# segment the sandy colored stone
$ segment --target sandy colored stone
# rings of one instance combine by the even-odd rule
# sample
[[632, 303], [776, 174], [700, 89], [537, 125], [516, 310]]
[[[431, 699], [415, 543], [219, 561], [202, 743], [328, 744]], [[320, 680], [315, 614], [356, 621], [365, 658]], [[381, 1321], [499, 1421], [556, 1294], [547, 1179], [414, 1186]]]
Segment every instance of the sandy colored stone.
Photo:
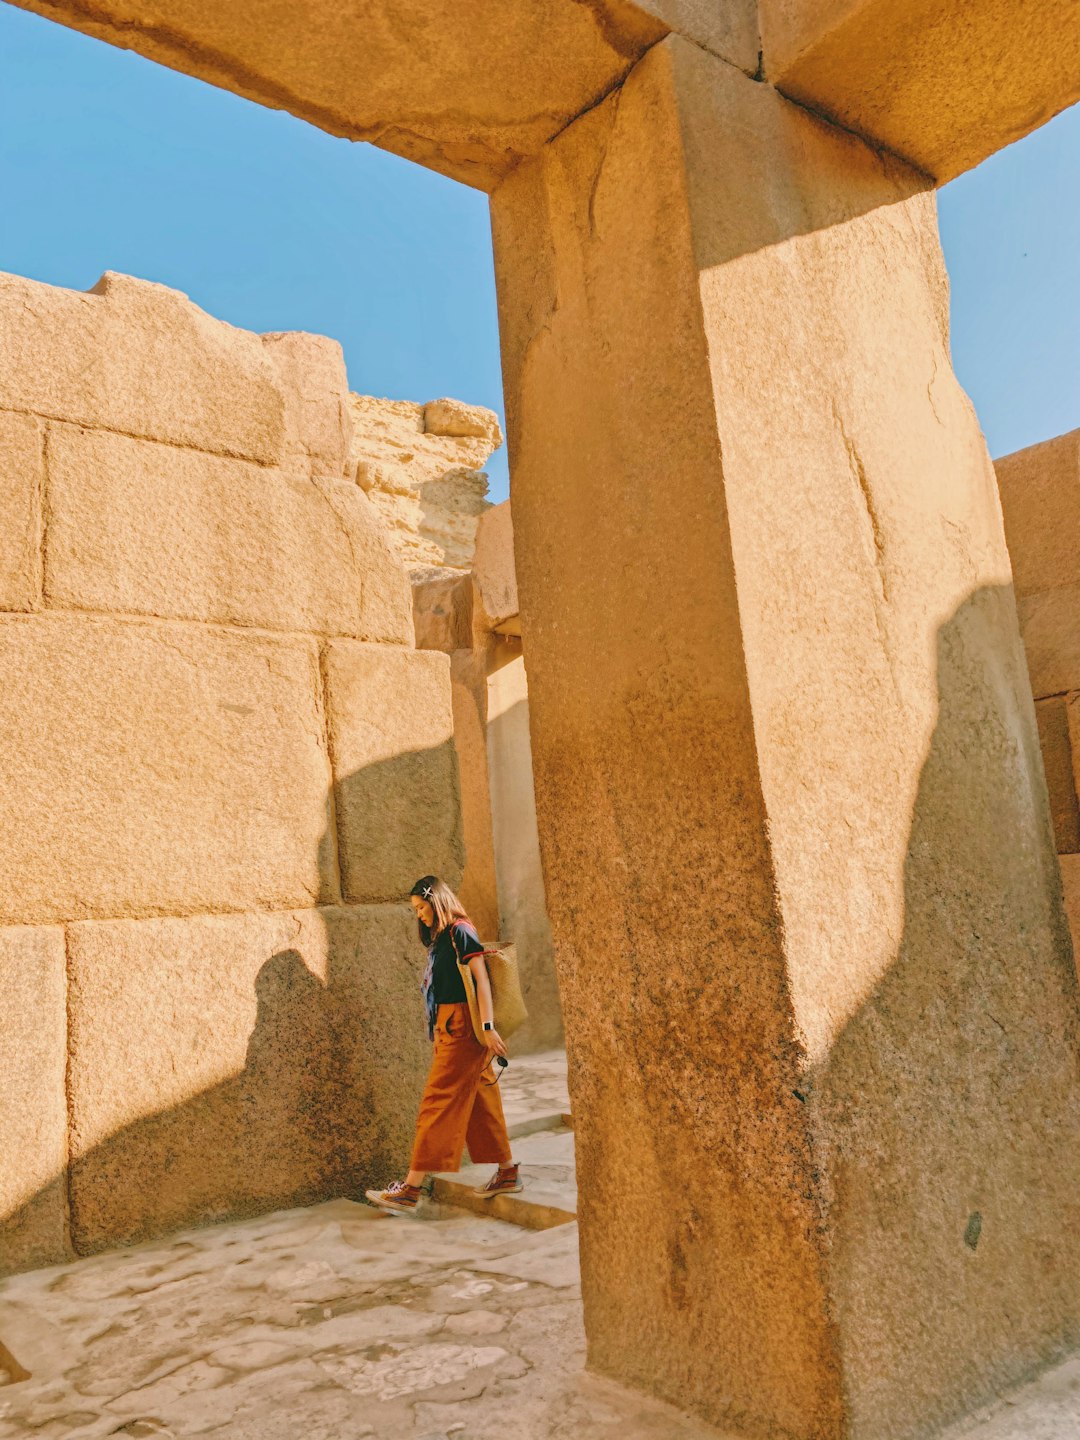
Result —
[[524, 156], [536, 152], [574, 117], [606, 95], [646, 49], [674, 26], [751, 71], [757, 65], [757, 21], [753, 0], [731, 0], [720, 7], [711, 0], [589, 0], [588, 4], [529, 0], [476, 0], [465, 10], [453, 0], [412, 0], [394, 7], [326, 8], [301, 15], [290, 7], [263, 3], [254, 11], [212, 5], [205, 0], [105, 0], [91, 12], [75, 0], [19, 0], [25, 7], [275, 108], [284, 107], [333, 134], [369, 141], [472, 185], [488, 190]]
[[369, 495], [384, 520], [401, 558], [410, 569], [433, 567], [468, 568], [472, 560], [478, 518], [487, 510], [487, 477], [480, 468], [502, 441], [495, 413], [449, 400], [430, 402], [447, 413], [446, 424], [458, 423], [455, 433], [439, 433], [425, 428], [425, 405], [356, 395], [350, 397], [352, 428], [351, 460], [359, 484]]
[[1032, 691], [1038, 699], [1080, 689], [1080, 583], [1075, 585], [1038, 592], [1016, 602]]
[[0, 511], [5, 519], [0, 534], [0, 610], [29, 611], [41, 605], [41, 500], [43, 480], [43, 426], [34, 416], [0, 411]]
[[505, 938], [501, 929], [487, 752], [487, 675], [490, 659], [487, 646], [480, 649], [457, 649], [451, 656], [453, 729], [460, 790], [465, 862], [459, 895], [483, 939]]
[[324, 662], [343, 894], [347, 900], [360, 902], [404, 898], [417, 878], [426, 873], [438, 873], [454, 887], [460, 878], [463, 860], [457, 768], [454, 751], [448, 659], [442, 655], [336, 640], [325, 647]]
[[49, 606], [141, 614], [412, 643], [410, 595], [404, 571], [369, 500], [355, 485], [344, 480], [303, 474], [67, 425], [53, 425], [49, 437], [49, 526], [46, 585]]
[[[63, 931], [57, 927], [0, 927], [0, 992], [4, 996], [0, 1022], [0, 1131], [4, 1161], [0, 1168], [0, 1274], [57, 1263], [69, 1254], [67, 1243], [67, 1199], [65, 1169], [67, 1161], [65, 959]], [[6, 1327], [0, 1327], [0, 1340], [6, 1337]]]
[[416, 646], [420, 649], [437, 650], [451, 655], [454, 651], [472, 648], [473, 602], [473, 578], [467, 571], [434, 569], [429, 577], [418, 581], [417, 577], [429, 572], [412, 571], [413, 620]]
[[1080, 855], [1072, 854], [1064, 854], [1059, 857], [1063, 886], [1065, 907], [1073, 943], [1074, 961], [1080, 974]]
[[278, 374], [259, 337], [211, 317], [179, 291], [109, 271], [86, 293], [0, 273], [0, 408], [30, 411], [46, 416], [272, 464], [282, 456], [284, 441], [284, 401]]
[[285, 404], [286, 450], [289, 456], [309, 465], [316, 474], [340, 477], [346, 473], [350, 444], [350, 424], [347, 377], [343, 351], [339, 342], [326, 336], [299, 332], [265, 333], [261, 338], [280, 374]]
[[429, 1053], [416, 981], [423, 958], [409, 910], [397, 906], [73, 924], [70, 928], [73, 1239], [82, 1252], [167, 1232], [179, 1227], [357, 1192], [381, 1180], [407, 1150]]
[[[938, 1426], [1055, 1358], [1077, 1326], [1075, 1193], [1077, 1000], [994, 478], [974, 415], [949, 368], [946, 279], [925, 179], [683, 42], [655, 46], [612, 100], [569, 127], [539, 160], [521, 165], [493, 196], [493, 228], [514, 481], [513, 508], [541, 847], [567, 1033], [579, 1164], [593, 1182], [580, 1195], [582, 1278], [591, 1365], [751, 1433], [906, 1437]], [[980, 1213], [977, 1256], [963, 1238]]]
[[6, 738], [0, 813], [0, 919], [16, 922], [307, 904], [320, 894], [320, 847], [327, 837], [329, 767], [324, 745], [315, 644], [311, 641], [163, 623], [51, 615], [0, 619], [0, 727]]
[[513, 529], [509, 500], [484, 512], [477, 527], [473, 572], [481, 611], [486, 627], [507, 634], [520, 634], [519, 606], [513, 544]]
[[1017, 595], [1021, 599], [1051, 589], [1080, 585], [1080, 546], [1076, 544], [1080, 528], [1080, 430], [1075, 431], [1014, 453], [995, 462], [1006, 534]]
[[1045, 0], [1020, 6], [1013, 0], [982, 0], [976, 5], [942, 4], [937, 0], [761, 0], [760, 21], [765, 76], [783, 92], [901, 156], [943, 184], [1039, 126], [1080, 98], [1080, 33], [1072, 0]]
[[495, 413], [483, 407], [473, 406], [451, 398], [440, 398], [426, 403], [423, 407], [423, 425], [425, 433], [462, 438], [474, 438], [491, 441], [492, 449], [498, 448], [504, 441]]
[[1077, 794], [1077, 781], [1074, 771], [1073, 741], [1070, 737], [1070, 722], [1065, 697], [1061, 696], [1036, 702], [1036, 713], [1043, 764], [1045, 772], [1058, 854], [1080, 852], [1080, 805]]
[[488, 675], [486, 742], [490, 791], [490, 808], [500, 913], [500, 935], [515, 942], [525, 1001], [529, 1012], [529, 1019], [513, 1039], [519, 1054], [563, 1045], [563, 1028], [550, 927], [546, 907], [534, 792], [527, 679], [519, 644], [504, 641]]

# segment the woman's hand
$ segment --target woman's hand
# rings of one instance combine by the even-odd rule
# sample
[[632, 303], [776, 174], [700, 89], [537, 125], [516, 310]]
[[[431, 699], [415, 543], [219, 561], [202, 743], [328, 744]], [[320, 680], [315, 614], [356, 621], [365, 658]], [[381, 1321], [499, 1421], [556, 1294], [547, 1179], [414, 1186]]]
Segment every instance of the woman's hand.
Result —
[[484, 1043], [489, 1050], [493, 1051], [496, 1056], [507, 1057], [507, 1051], [505, 1043], [499, 1035], [497, 1031], [493, 1030], [484, 1034]]

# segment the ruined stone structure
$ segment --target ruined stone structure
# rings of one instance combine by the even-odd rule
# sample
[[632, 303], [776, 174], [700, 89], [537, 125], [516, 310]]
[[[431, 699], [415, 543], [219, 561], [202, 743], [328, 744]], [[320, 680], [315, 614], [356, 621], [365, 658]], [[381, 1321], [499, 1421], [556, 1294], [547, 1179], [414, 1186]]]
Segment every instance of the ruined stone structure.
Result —
[[410, 588], [378, 512], [351, 475], [352, 412], [340, 346], [315, 335], [252, 335], [212, 319], [174, 290], [109, 274], [88, 295], [0, 276], [0, 475], [5, 520], [0, 558], [0, 657], [5, 759], [0, 821], [0, 962], [4, 991], [2, 1112], [6, 1163], [0, 1171], [0, 1269], [22, 1268], [198, 1221], [344, 1193], [386, 1176], [407, 1150], [427, 1049], [417, 1010], [418, 941], [403, 897], [417, 874], [434, 868], [456, 879], [463, 863], [447, 659], [414, 649]]
[[1075, 538], [1080, 532], [1080, 434], [1078, 430], [1007, 456], [996, 463], [1019, 618], [1033, 692], [1051, 813], [1075, 955], [1080, 956], [1080, 637], [1080, 566], [1074, 554]]
[[485, 511], [477, 526], [470, 570], [430, 569], [412, 571], [417, 647], [445, 652], [450, 655], [455, 741], [458, 756], [466, 858], [461, 895], [472, 916], [489, 933], [514, 939], [530, 1019], [514, 1037], [513, 1051], [521, 1053], [562, 1043], [563, 1028], [545, 894], [533, 787], [528, 688], [522, 647], [509, 501]]
[[[20, 0], [32, 9], [350, 137], [372, 141], [490, 191], [512, 472], [515, 543], [544, 873], [567, 1033], [579, 1162], [582, 1281], [590, 1364], [747, 1435], [819, 1440], [915, 1440], [1050, 1362], [1080, 1339], [1076, 1200], [1078, 993], [995, 478], [975, 418], [952, 373], [932, 188], [1030, 130], [1080, 94], [1080, 33], [1072, 0], [938, 4], [938, 0], [407, 0], [406, 4], [217, 6], [202, 0]], [[295, 740], [280, 801], [298, 811], [236, 868], [200, 865], [147, 803], [119, 840], [163, 873], [170, 856], [190, 908], [269, 897], [311, 905], [325, 881], [296, 852], [323, 823], [298, 788], [322, 761], [315, 717]], [[95, 664], [84, 661], [59, 716], [52, 699], [73, 661], [26, 665], [50, 615], [7, 622], [26, 753], [62, 776], [109, 783], [122, 751], [78, 768], [69, 727], [112, 714]], [[410, 775], [352, 673], [326, 667], [335, 770]], [[265, 469], [292, 453], [296, 429], [264, 417], [259, 386], [240, 406], [251, 419], [218, 448]], [[380, 898], [392, 879], [368, 833], [337, 851], [345, 897]], [[24, 841], [23, 913], [55, 919], [52, 835]], [[172, 645], [165, 699], [234, 669], [231, 650], [195, 667]], [[156, 787], [200, 772], [180, 740], [147, 767]], [[301, 680], [277, 652], [255, 670], [268, 706]], [[209, 444], [221, 397], [216, 387], [199, 410], [206, 422], [155, 436], [173, 445]], [[80, 901], [97, 915], [112, 853], [73, 875]], [[446, 660], [381, 643], [363, 655], [409, 657], [409, 677]], [[161, 713], [157, 703], [123, 710], [118, 734]], [[424, 731], [404, 743], [435, 764], [442, 741]], [[148, 673], [143, 648], [110, 675]], [[348, 834], [355, 808], [338, 799], [336, 832]], [[130, 1066], [133, 1098], [147, 1068]]]

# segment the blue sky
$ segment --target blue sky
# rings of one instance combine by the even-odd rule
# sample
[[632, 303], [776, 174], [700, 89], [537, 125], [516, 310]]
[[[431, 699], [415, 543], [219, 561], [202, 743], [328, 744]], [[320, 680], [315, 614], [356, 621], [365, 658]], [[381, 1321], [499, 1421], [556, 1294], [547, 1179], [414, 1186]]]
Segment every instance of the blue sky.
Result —
[[[333, 335], [343, 343], [353, 390], [421, 401], [446, 393], [502, 411], [497, 328], [486, 197], [368, 146], [353, 144], [0, 3], [0, 269], [75, 288], [88, 289], [105, 269], [124, 271], [180, 288], [213, 315], [257, 331], [300, 329]], [[952, 282], [954, 364], [976, 407], [994, 456], [1080, 426], [1080, 106], [945, 188], [940, 195], [942, 235]], [[493, 499], [507, 495], [505, 448], [489, 464]]]

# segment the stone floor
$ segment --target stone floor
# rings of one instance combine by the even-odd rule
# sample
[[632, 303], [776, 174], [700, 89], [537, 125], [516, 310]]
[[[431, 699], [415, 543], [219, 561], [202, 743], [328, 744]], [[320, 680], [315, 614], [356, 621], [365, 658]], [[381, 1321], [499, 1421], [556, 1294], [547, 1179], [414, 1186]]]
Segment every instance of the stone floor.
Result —
[[[341, 1201], [178, 1235], [162, 1241], [8, 1279], [0, 1285], [0, 1438], [95, 1440], [105, 1436], [212, 1437], [216, 1440], [539, 1440], [722, 1440], [718, 1432], [633, 1392], [585, 1374], [575, 1222], [537, 1231], [430, 1202], [416, 1219], [382, 1215], [365, 1205]], [[947, 1440], [1080, 1440], [1080, 1360], [954, 1431]], [[568, 1141], [553, 1127], [566, 1105], [560, 1057], [541, 1057], [534, 1066], [512, 1065], [505, 1107], [515, 1130], [546, 1122], [532, 1134], [542, 1149]]]

